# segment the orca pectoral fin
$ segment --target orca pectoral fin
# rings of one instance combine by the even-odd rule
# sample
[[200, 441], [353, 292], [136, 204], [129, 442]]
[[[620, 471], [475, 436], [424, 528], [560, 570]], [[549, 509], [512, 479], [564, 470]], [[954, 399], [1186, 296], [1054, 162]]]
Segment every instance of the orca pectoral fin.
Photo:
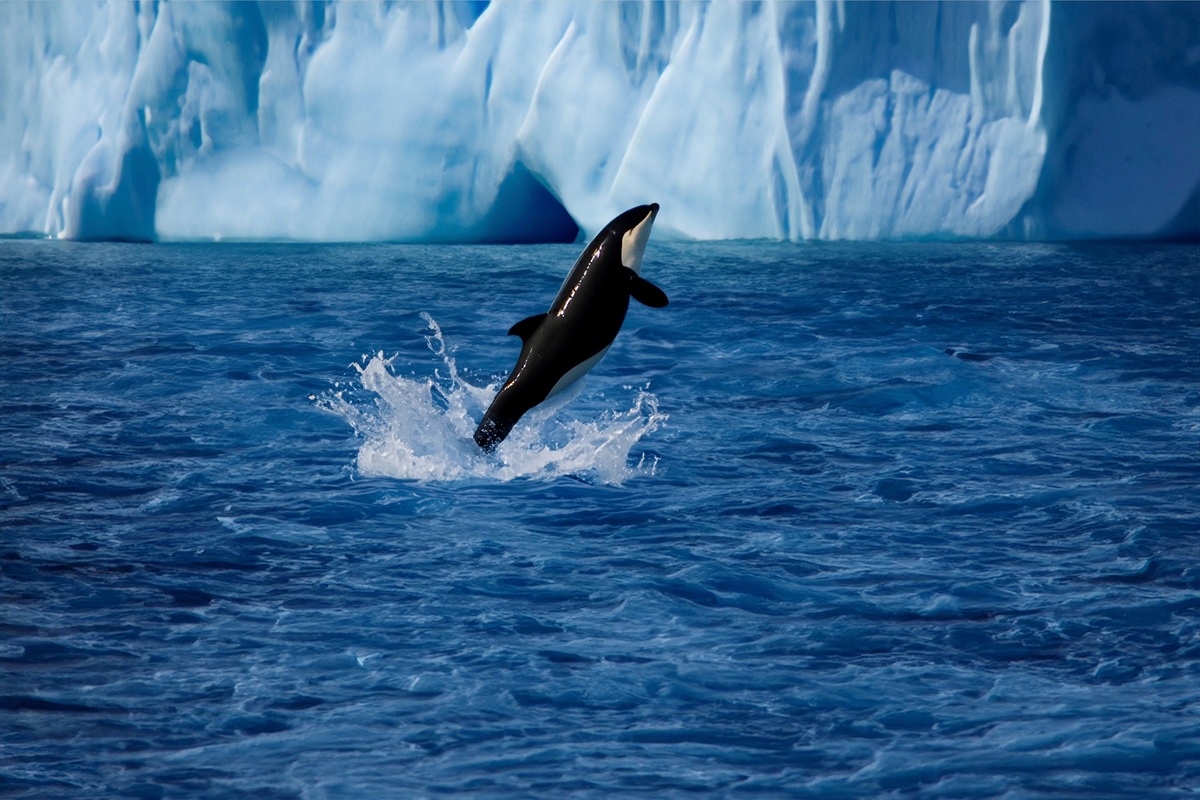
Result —
[[508, 335], [515, 335], [520, 337], [523, 341], [527, 340], [540, 325], [547, 315], [543, 313], [522, 320], [514, 324], [508, 331]]
[[645, 305], [656, 308], [666, 307], [669, 301], [666, 295], [660, 288], [636, 274], [632, 269], [626, 268], [630, 274], [630, 294], [632, 298]]

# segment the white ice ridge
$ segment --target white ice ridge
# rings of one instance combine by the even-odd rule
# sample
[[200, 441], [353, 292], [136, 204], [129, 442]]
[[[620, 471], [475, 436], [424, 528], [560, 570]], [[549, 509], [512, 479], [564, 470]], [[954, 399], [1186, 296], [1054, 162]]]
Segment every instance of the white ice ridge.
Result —
[[653, 200], [662, 205], [655, 235], [688, 238], [836, 238], [1200, 236], [1200, 3], [894, 2], [695, 0], [523, 0], [412, 2], [10, 2], [0, 2], [0, 233], [32, 233], [70, 238], [517, 241], [574, 238], [576, 222], [589, 235], [622, 209]]

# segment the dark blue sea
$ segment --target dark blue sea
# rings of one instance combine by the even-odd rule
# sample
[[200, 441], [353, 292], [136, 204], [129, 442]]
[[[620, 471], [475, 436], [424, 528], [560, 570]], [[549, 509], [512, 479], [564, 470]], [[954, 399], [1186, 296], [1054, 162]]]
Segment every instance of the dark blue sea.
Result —
[[143, 245], [0, 241], [0, 793], [13, 798], [688, 798], [1184, 798], [1200, 793], [1200, 248], [1129, 244], [651, 244], [643, 273], [672, 298], [665, 310], [634, 305], [612, 350], [571, 395], [526, 417], [494, 457], [480, 454], [469, 435], [520, 348], [508, 326], [548, 307], [579, 246]]

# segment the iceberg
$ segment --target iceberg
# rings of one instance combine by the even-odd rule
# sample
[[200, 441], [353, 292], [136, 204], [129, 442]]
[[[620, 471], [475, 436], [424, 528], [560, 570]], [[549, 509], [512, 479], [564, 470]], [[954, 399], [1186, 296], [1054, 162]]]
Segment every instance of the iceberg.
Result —
[[0, 2], [0, 232], [78, 239], [521, 242], [569, 241], [588, 235], [622, 209], [653, 200], [662, 205], [655, 233], [685, 239], [816, 239], [1200, 237], [1200, 4], [1123, 2], [890, 2], [691, 0], [427, 2], [32, 2]]

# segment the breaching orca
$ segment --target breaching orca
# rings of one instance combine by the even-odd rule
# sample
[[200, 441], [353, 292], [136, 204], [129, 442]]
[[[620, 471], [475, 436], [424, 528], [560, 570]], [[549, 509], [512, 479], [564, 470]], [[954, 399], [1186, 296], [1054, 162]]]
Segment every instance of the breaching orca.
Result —
[[572, 384], [596, 364], [609, 349], [626, 316], [630, 297], [651, 307], [664, 307], [669, 303], [664, 291], [639, 276], [645, 248], [659, 205], [651, 204], [630, 209], [612, 220], [591, 242], [577, 260], [547, 312], [515, 323], [507, 333], [521, 337], [522, 347], [516, 365], [488, 409], [474, 435], [475, 443], [490, 453], [506, 438], [517, 421], [530, 409]]

